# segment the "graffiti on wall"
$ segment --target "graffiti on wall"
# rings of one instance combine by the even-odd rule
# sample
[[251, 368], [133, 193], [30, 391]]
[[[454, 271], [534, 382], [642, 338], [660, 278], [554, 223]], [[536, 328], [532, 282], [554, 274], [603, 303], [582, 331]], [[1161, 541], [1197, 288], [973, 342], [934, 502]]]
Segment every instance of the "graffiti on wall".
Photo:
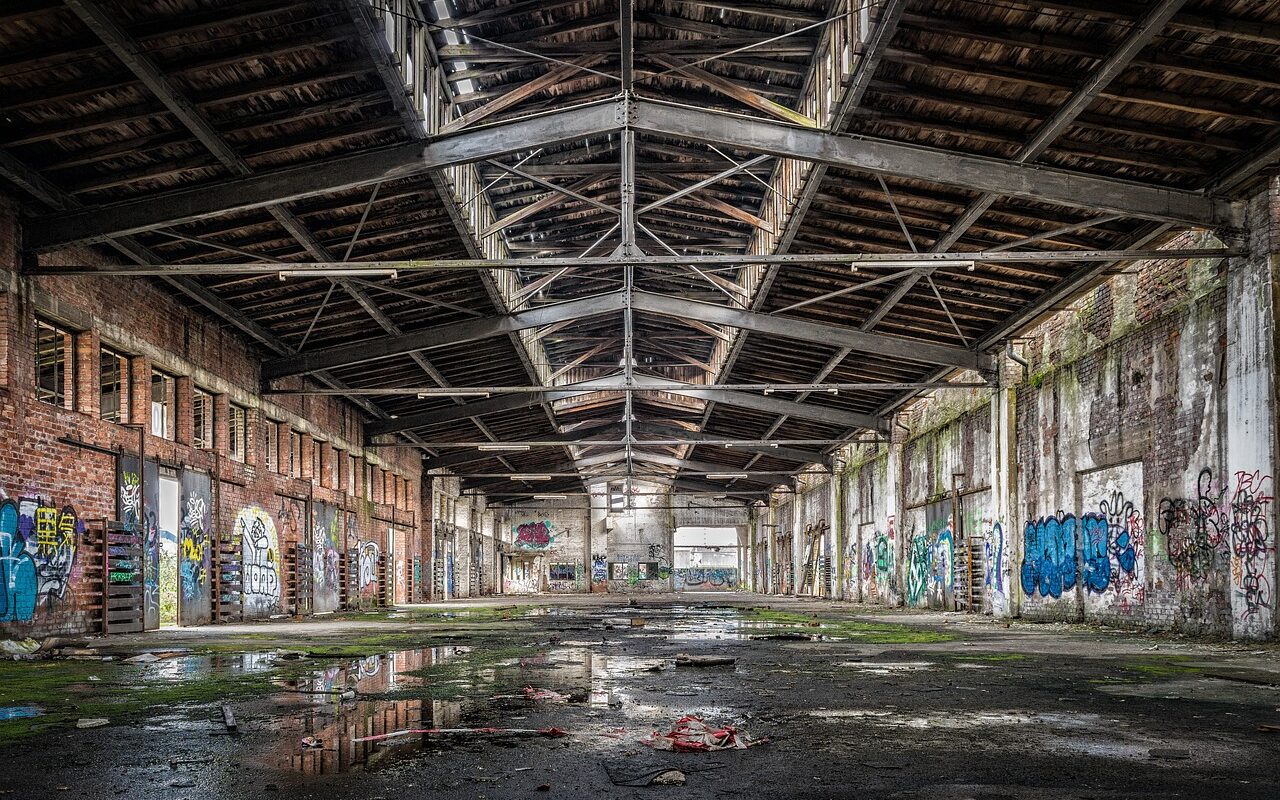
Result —
[[722, 589], [727, 590], [736, 588], [738, 583], [738, 569], [730, 567], [686, 567], [674, 569], [675, 585], [677, 590], [685, 589], [702, 590]]
[[607, 556], [604, 554], [594, 554], [592, 557], [592, 570], [591, 579], [593, 583], [598, 583], [608, 581], [608, 575]]
[[1240, 619], [1247, 620], [1272, 607], [1270, 556], [1274, 553], [1269, 520], [1274, 491], [1272, 477], [1257, 471], [1236, 471], [1230, 480], [1221, 483], [1215, 480], [1211, 469], [1205, 468], [1199, 473], [1195, 498], [1163, 498], [1159, 505], [1158, 529], [1165, 538], [1167, 557], [1175, 571], [1179, 584], [1185, 588], [1205, 581], [1225, 566], [1236, 597], [1236, 609]]
[[1008, 597], [1005, 582], [1006, 541], [1002, 523], [989, 517], [983, 517], [979, 523], [983, 539], [983, 554], [984, 586], [990, 599], [992, 612], [1000, 616], [1008, 610]]
[[927, 505], [925, 511], [926, 531], [911, 538], [907, 567], [907, 603], [912, 606], [926, 606], [932, 608], [951, 608], [954, 600], [954, 555], [953, 526], [949, 501]]
[[1173, 567], [1179, 584], [1185, 588], [1210, 576], [1218, 566], [1229, 558], [1230, 516], [1226, 499], [1227, 488], [1216, 484], [1211, 468], [1205, 468], [1198, 474], [1196, 498], [1179, 498], [1165, 497], [1160, 500], [1158, 508], [1157, 529], [1164, 538], [1167, 557]]
[[258, 618], [281, 612], [281, 593], [279, 541], [275, 524], [271, 516], [263, 509], [257, 506], [250, 506], [242, 509], [237, 516], [235, 524], [235, 536], [241, 541], [244, 614], [246, 618]]
[[1271, 571], [1268, 567], [1269, 556], [1274, 551], [1269, 526], [1270, 506], [1274, 499], [1271, 476], [1262, 475], [1259, 471], [1248, 472], [1240, 471], [1235, 474], [1230, 504], [1231, 536], [1231, 569], [1234, 585], [1241, 601], [1241, 619], [1248, 619], [1271, 607]]
[[181, 477], [181, 515], [178, 534], [178, 578], [181, 594], [178, 610], [181, 624], [188, 625], [206, 624], [212, 620], [211, 550], [212, 546], [210, 510], [212, 499], [212, 485], [209, 475], [192, 471], [184, 471]]
[[[323, 503], [312, 503], [313, 516], [310, 539], [311, 545], [313, 597], [313, 607], [317, 613], [338, 610], [341, 595], [340, 554], [342, 549], [341, 514], [334, 506]], [[354, 546], [354, 542], [349, 542], [347, 546]]]
[[30, 622], [38, 611], [51, 612], [65, 599], [70, 582], [78, 544], [84, 529], [73, 507], [68, 505], [61, 508], [30, 498], [20, 498], [17, 502], [7, 499], [0, 501], [0, 622]]
[[527, 550], [546, 550], [552, 547], [555, 540], [555, 526], [548, 520], [521, 523], [513, 528], [514, 542], [517, 548]]
[[884, 533], [874, 533], [864, 544], [862, 567], [862, 574], [868, 601], [873, 603], [882, 598], [887, 599], [895, 566], [896, 517], [890, 515], [886, 520], [886, 527]]
[[1112, 588], [1121, 591], [1123, 577], [1133, 578], [1137, 571], [1142, 520], [1140, 513], [1119, 492], [1101, 503], [1100, 511], [1084, 513], [1079, 519], [1073, 514], [1064, 513], [1027, 522], [1024, 528], [1024, 557], [1021, 573], [1022, 588], [1027, 595], [1058, 598], [1065, 592], [1074, 589], [1078, 581], [1091, 593], [1100, 594]]
[[578, 568], [577, 564], [563, 563], [558, 563], [549, 565], [549, 571], [548, 576], [550, 581], [565, 581], [572, 582], [576, 581]]
[[377, 543], [371, 541], [361, 544], [358, 549], [357, 587], [362, 593], [372, 586], [376, 587], [378, 578], [378, 563], [380, 555], [380, 549]]

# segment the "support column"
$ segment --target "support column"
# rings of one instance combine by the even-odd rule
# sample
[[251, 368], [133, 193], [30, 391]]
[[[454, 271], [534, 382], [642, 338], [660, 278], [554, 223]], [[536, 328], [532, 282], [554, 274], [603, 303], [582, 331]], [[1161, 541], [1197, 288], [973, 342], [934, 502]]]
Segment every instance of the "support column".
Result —
[[1229, 480], [1231, 596], [1234, 638], [1257, 639], [1274, 636], [1277, 630], [1276, 591], [1278, 579], [1276, 553], [1277, 519], [1274, 490], [1277, 456], [1277, 377], [1276, 282], [1280, 256], [1280, 178], [1274, 177], [1248, 201], [1246, 209], [1245, 256], [1229, 260], [1227, 273], [1226, 422], [1226, 463]]
[[608, 530], [606, 526], [610, 501], [608, 483], [589, 486], [589, 492], [588, 565], [590, 571], [590, 592], [608, 592], [608, 564], [611, 556], [608, 545]]
[[827, 598], [845, 600], [845, 539], [847, 535], [845, 528], [845, 514], [842, 502], [841, 482], [842, 478], [841, 471], [846, 463], [837, 455], [831, 462], [831, 478], [828, 482], [828, 489], [831, 494], [831, 527], [826, 531], [831, 547], [827, 548], [827, 557], [836, 562], [826, 571], [831, 576], [831, 585], [827, 585]]
[[890, 431], [886, 469], [886, 517], [887, 533], [890, 538], [889, 547], [893, 560], [893, 570], [888, 595], [882, 599], [886, 606], [900, 606], [905, 604], [905, 590], [906, 580], [909, 531], [903, 528], [904, 487], [901, 479], [904, 446], [906, 431], [897, 425], [895, 419]]
[[998, 357], [998, 385], [993, 390], [990, 408], [990, 425], [992, 439], [989, 482], [991, 487], [990, 527], [984, 526], [986, 562], [984, 566], [985, 588], [992, 615], [998, 617], [1016, 616], [1020, 613], [1022, 594], [1018, 570], [1013, 566], [1022, 562], [1022, 541], [1020, 519], [1016, 503], [1017, 469], [1016, 446], [1016, 395], [1014, 375], [1003, 357]]

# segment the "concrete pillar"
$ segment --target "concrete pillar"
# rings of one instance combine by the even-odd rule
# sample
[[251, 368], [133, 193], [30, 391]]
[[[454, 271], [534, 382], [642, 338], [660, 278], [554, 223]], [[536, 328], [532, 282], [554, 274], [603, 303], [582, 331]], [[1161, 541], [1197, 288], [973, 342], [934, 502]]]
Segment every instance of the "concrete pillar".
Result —
[[832, 576], [831, 583], [826, 588], [826, 596], [844, 601], [845, 558], [844, 560], [845, 545], [848, 535], [842, 501], [842, 477], [843, 461], [837, 456], [833, 462], [831, 476], [829, 483], [831, 518], [829, 525], [826, 556], [836, 562], [828, 568], [828, 573]]
[[100, 340], [97, 330], [88, 330], [75, 334], [75, 368], [74, 372], [76, 405], [78, 410], [95, 418], [100, 415]]
[[804, 571], [802, 562], [804, 555], [803, 529], [801, 508], [802, 504], [799, 481], [793, 479], [791, 501], [791, 540], [790, 579], [789, 583], [791, 596], [799, 596], [799, 582], [803, 577]]
[[590, 592], [608, 592], [608, 577], [607, 573], [610, 556], [608, 542], [607, 518], [609, 511], [609, 494], [607, 484], [596, 484], [589, 487], [588, 532], [588, 559], [587, 564], [590, 571]]
[[150, 428], [152, 393], [151, 376], [152, 370], [150, 360], [143, 355], [130, 358], [130, 367], [129, 418], [130, 422], [142, 425], [150, 433]]
[[1227, 498], [1230, 504], [1231, 596], [1234, 638], [1247, 639], [1267, 638], [1276, 634], [1278, 617], [1274, 612], [1278, 581], [1276, 553], [1277, 517], [1273, 499], [1277, 457], [1277, 338], [1276, 319], [1277, 273], [1280, 266], [1280, 178], [1272, 177], [1246, 204], [1245, 256], [1230, 259], [1227, 272], [1226, 429]]
[[911, 531], [903, 530], [903, 515], [905, 487], [901, 478], [906, 430], [896, 425], [896, 421], [891, 428], [886, 467], [886, 524], [890, 550], [893, 554], [894, 569], [888, 596], [882, 599], [885, 604], [891, 606], [903, 605], [905, 601], [905, 590], [909, 549], [908, 539]]
[[991, 527], [984, 530], [986, 562], [983, 567], [987, 585], [986, 590], [993, 616], [1000, 617], [1016, 616], [1020, 613], [1022, 594], [1018, 565], [1022, 559], [1022, 526], [1016, 503], [1017, 471], [1016, 436], [1016, 393], [1014, 386], [1016, 372], [1011, 372], [1004, 358], [999, 358], [998, 386], [993, 390], [990, 407], [992, 440], [990, 452]]

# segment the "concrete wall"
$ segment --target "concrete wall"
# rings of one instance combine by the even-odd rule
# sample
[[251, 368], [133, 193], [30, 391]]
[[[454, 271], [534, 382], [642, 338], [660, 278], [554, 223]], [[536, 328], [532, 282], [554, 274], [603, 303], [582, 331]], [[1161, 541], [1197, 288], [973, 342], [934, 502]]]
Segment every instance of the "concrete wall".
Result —
[[[1274, 308], [1280, 233], [1280, 180], [1249, 203], [1248, 257], [1199, 261], [1159, 261], [1135, 264], [1087, 292], [1071, 306], [1018, 335], [1029, 369], [1001, 357], [998, 388], [936, 391], [899, 413], [890, 441], [842, 450], [835, 489], [836, 597], [867, 603], [959, 610], [1051, 620], [1090, 620], [1126, 626], [1250, 638], [1275, 637], [1276, 529], [1273, 479], [1277, 445]], [[776, 495], [753, 529], [753, 564], [770, 592], [796, 592], [803, 583], [802, 533], [823, 510], [818, 489]], [[1185, 234], [1171, 246], [1206, 246], [1213, 240], [1205, 234]], [[796, 579], [789, 579], [788, 558], [796, 564]]]
[[[0, 556], [6, 568], [6, 590], [0, 614], [0, 637], [96, 631], [100, 614], [91, 566], [99, 555], [89, 551], [83, 528], [100, 520], [122, 520], [146, 540], [148, 556], [140, 566], [150, 621], [158, 622], [161, 577], [153, 556], [161, 537], [156, 484], [163, 471], [181, 480], [178, 540], [178, 573], [184, 577], [177, 607], [183, 620], [199, 623], [212, 619], [215, 572], [236, 560], [244, 570], [224, 599], [242, 605], [250, 618], [285, 612], [300, 572], [288, 561], [297, 545], [312, 546], [315, 560], [301, 569], [313, 573], [316, 610], [330, 610], [348, 593], [349, 605], [365, 605], [411, 591], [413, 557], [421, 557], [420, 461], [411, 454], [363, 449], [360, 411], [335, 397], [260, 396], [259, 351], [234, 331], [149, 280], [19, 278], [17, 208], [0, 197], [0, 438], [0, 525]], [[131, 376], [128, 412], [134, 422], [149, 423], [152, 367], [174, 375], [177, 409], [171, 437], [145, 436], [146, 468], [138, 463], [139, 431], [100, 418], [99, 353], [103, 344], [128, 357]], [[75, 397], [65, 408], [38, 400], [35, 389], [37, 316], [74, 333], [74, 363], [65, 386]], [[195, 386], [213, 394], [213, 447], [195, 447], [191, 397]], [[248, 410], [244, 462], [231, 457], [227, 421], [232, 402]], [[101, 253], [87, 248], [45, 254], [43, 263], [104, 263]], [[279, 422], [281, 454], [274, 469], [268, 465], [268, 421]], [[288, 466], [289, 430], [301, 436], [301, 459], [296, 471]], [[396, 529], [396, 553], [387, 561], [388, 531]], [[344, 568], [351, 584], [338, 585]]]
[[497, 524], [504, 544], [503, 593], [576, 593], [589, 591], [591, 582], [591, 519], [590, 508], [586, 498], [571, 498], [566, 500], [535, 501], [496, 510]]

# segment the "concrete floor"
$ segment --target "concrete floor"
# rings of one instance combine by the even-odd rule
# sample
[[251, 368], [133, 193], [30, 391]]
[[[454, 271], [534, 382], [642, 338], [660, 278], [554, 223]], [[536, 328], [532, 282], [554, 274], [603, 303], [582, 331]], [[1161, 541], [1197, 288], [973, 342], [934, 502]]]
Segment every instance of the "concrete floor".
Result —
[[[15, 797], [244, 798], [589, 797], [828, 797], [975, 798], [1280, 797], [1280, 651], [1276, 646], [1208, 642], [1066, 625], [1007, 624], [967, 615], [899, 612], [744, 594], [689, 594], [628, 601], [616, 596], [526, 598], [404, 607], [393, 612], [306, 622], [210, 627], [117, 638], [86, 659], [2, 665], [0, 707], [22, 706], [24, 691], [44, 715], [0, 723], [9, 766], [0, 772], [0, 793]], [[748, 749], [703, 754], [659, 753], [637, 742], [691, 712], [770, 741]], [[351, 740], [409, 728], [552, 728], [567, 730], [565, 738], [500, 734], [406, 736], [387, 744]], [[686, 774], [685, 786], [633, 786], [669, 766]], [[677, 654], [731, 656], [733, 666], [675, 666]], [[568, 702], [525, 700], [525, 686], [571, 695]], [[143, 651], [182, 651], [146, 665], [122, 660]], [[110, 718], [110, 726], [79, 731], [69, 726], [85, 715]], [[238, 733], [228, 734], [220, 710], [225, 703], [236, 717]]]

